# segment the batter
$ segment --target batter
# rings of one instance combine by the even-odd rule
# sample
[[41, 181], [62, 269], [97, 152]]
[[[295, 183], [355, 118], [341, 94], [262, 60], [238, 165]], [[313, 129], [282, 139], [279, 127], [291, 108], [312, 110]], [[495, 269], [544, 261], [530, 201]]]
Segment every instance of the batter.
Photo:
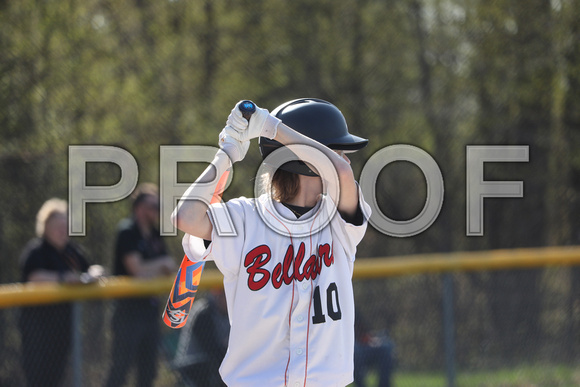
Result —
[[[213, 260], [223, 275], [231, 329], [228, 351], [219, 371], [228, 386], [345, 386], [353, 381], [354, 319], [354, 304], [352, 276], [356, 247], [364, 235], [370, 210], [354, 177], [346, 152], [358, 150], [368, 144], [366, 140], [349, 133], [342, 113], [333, 104], [317, 99], [301, 99], [284, 103], [271, 113], [258, 107], [248, 123], [235, 105], [220, 136], [220, 148], [212, 164], [186, 192], [173, 215], [173, 221], [185, 234], [183, 244], [186, 255], [191, 261]], [[234, 162], [241, 161], [246, 153], [251, 139], [259, 137], [262, 157], [286, 145], [299, 144], [307, 146], [292, 151], [302, 160], [312, 160], [312, 154], [328, 158], [330, 163], [318, 165], [295, 160], [285, 164], [267, 178], [272, 184], [271, 191], [256, 198], [239, 197], [216, 207], [217, 212], [227, 210], [238, 236], [219, 235], [215, 211], [207, 210], [218, 179]], [[332, 185], [338, 185], [341, 194], [336, 197], [323, 193], [323, 186], [332, 191]]]

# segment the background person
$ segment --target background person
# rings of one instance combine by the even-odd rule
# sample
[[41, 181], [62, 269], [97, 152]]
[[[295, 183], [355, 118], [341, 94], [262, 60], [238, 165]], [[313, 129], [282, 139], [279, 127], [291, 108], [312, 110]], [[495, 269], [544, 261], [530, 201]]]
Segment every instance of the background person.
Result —
[[[117, 300], [112, 322], [113, 339], [112, 348], [112, 363], [106, 384], [110, 387], [123, 385], [129, 371], [134, 364], [137, 368], [137, 386], [144, 387], [153, 385], [157, 370], [157, 357], [161, 336], [161, 315], [159, 300], [155, 297], [127, 298]], [[176, 269], [176, 265], [172, 257], [168, 255], [166, 246], [157, 228], [159, 221], [159, 199], [157, 187], [149, 182], [137, 187], [133, 195], [132, 216], [119, 223], [115, 248], [114, 275], [141, 278], [152, 278], [173, 273]]]
[[185, 327], [181, 329], [174, 365], [180, 372], [188, 384], [197, 387], [221, 387], [225, 386], [219, 374], [219, 367], [227, 351], [230, 329], [225, 296], [223, 289], [213, 289], [206, 298], [196, 300], [191, 309], [188, 322]]
[[377, 332], [371, 331], [367, 322], [363, 315], [356, 309], [355, 326], [354, 376], [356, 387], [367, 387], [366, 380], [369, 370], [375, 370], [378, 377], [378, 387], [391, 387], [392, 375], [395, 365], [394, 344], [385, 331]]
[[[68, 234], [68, 206], [66, 201], [54, 198], [45, 202], [37, 213], [36, 222], [36, 238], [30, 241], [25, 247], [20, 259], [22, 282], [55, 282], [69, 284], [76, 284], [89, 281], [92, 277], [87, 275], [89, 268], [85, 255], [77, 245], [70, 241]], [[22, 307], [19, 319], [19, 326], [21, 334], [22, 364], [28, 386], [57, 386], [61, 384], [69, 353], [71, 341], [72, 304], [68, 303], [29, 307]]]

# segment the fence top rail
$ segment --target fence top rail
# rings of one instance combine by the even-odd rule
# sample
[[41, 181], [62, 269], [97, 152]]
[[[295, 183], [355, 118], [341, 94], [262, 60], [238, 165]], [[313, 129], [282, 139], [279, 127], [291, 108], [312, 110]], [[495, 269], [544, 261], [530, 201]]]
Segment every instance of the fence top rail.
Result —
[[[444, 253], [357, 259], [354, 270], [354, 278], [379, 278], [393, 276], [460, 271], [476, 271], [530, 268], [536, 267], [580, 265], [580, 246], [567, 246], [563, 247], [554, 247]], [[0, 308], [4, 308], [85, 300], [162, 295], [168, 295], [175, 276], [168, 276], [151, 280], [142, 280], [126, 277], [106, 277], [93, 284], [73, 285], [66, 285], [54, 283], [15, 283], [0, 285]], [[202, 275], [200, 289], [222, 286], [223, 277], [219, 271], [206, 269]]]
[[[72, 285], [53, 283], [15, 283], [0, 285], [0, 308], [6, 308], [33, 305], [50, 304], [75, 301], [133, 297], [169, 295], [175, 276], [169, 276], [145, 280], [121, 276], [101, 278], [98, 282], [87, 284], [78, 284]], [[216, 270], [206, 270], [203, 274], [204, 282], [201, 288], [206, 288], [214, 286], [221, 286], [223, 276]]]
[[477, 271], [498, 270], [519, 269], [552, 266], [567, 266], [580, 265], [580, 246], [560, 246], [556, 247], [528, 248], [480, 251], [425, 254], [356, 260], [354, 278], [368, 278], [430, 273], [461, 271]]

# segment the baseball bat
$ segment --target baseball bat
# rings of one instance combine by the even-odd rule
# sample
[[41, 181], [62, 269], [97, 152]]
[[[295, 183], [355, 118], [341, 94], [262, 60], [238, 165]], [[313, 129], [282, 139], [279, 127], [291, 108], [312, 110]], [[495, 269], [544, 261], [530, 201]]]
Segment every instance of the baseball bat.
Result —
[[[185, 255], [184, 255], [175, 279], [162, 316], [164, 323], [171, 328], [177, 329], [182, 327], [186, 324], [192, 304], [195, 298], [203, 270], [205, 262], [193, 262]], [[230, 170], [228, 169], [223, 174], [219, 180], [210, 202], [212, 204], [220, 201], [229, 176]], [[256, 105], [251, 101], [245, 100], [240, 103], [239, 108], [244, 118], [249, 121], [251, 116], [256, 111]]]

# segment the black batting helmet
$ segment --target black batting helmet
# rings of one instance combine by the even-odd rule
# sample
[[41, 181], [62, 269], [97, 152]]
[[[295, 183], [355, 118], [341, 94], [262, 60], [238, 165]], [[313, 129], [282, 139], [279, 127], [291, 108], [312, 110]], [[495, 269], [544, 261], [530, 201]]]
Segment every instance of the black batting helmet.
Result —
[[[341, 150], [353, 152], [367, 146], [368, 140], [349, 133], [346, 121], [340, 110], [329, 102], [320, 99], [310, 98], [303, 98], [287, 102], [274, 109], [271, 114], [277, 117], [285, 124], [298, 132], [323, 144], [334, 150]], [[290, 161], [279, 168], [287, 171], [310, 176], [318, 176], [302, 161]], [[261, 136], [259, 140], [260, 151], [263, 159], [276, 149], [283, 147], [281, 143]]]

